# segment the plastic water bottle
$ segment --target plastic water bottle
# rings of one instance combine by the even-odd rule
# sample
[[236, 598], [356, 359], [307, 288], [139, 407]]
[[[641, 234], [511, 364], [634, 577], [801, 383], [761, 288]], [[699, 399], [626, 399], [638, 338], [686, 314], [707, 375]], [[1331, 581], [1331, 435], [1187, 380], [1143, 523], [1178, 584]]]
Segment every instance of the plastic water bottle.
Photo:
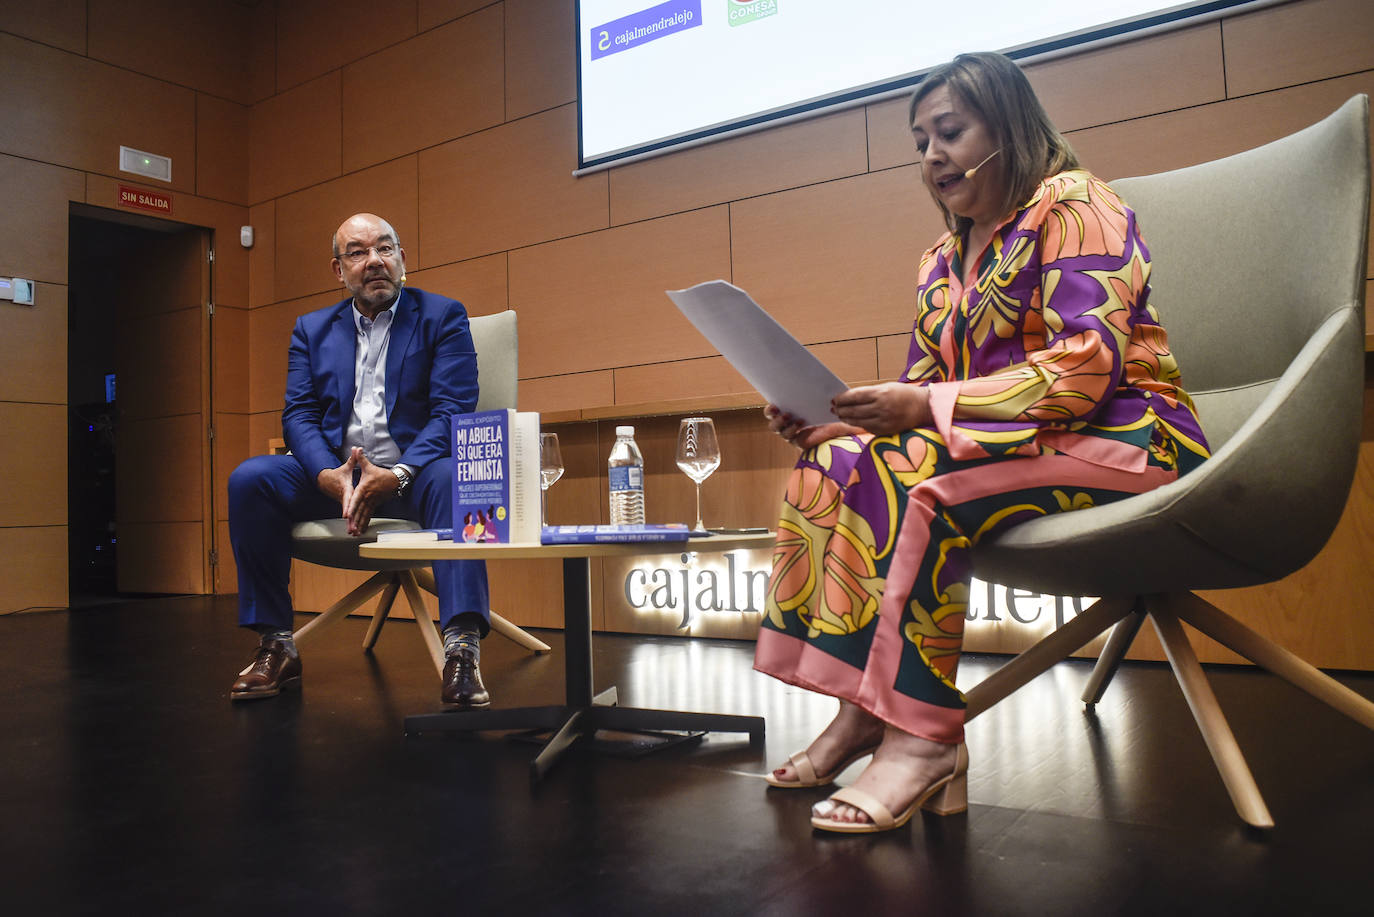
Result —
[[611, 450], [608, 462], [608, 470], [610, 501], [610, 523], [615, 524], [644, 524], [643, 459], [640, 450], [634, 441], [634, 426], [616, 426], [616, 440]]

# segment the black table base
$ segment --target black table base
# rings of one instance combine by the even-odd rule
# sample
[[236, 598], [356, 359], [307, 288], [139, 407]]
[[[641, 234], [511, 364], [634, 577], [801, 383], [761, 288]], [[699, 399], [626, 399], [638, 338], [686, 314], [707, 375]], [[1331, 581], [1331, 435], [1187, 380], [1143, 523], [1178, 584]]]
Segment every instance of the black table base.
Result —
[[405, 718], [405, 734], [518, 730], [552, 731], [553, 735], [531, 763], [531, 783], [537, 783], [578, 739], [591, 736], [598, 730], [629, 732], [679, 731], [746, 732], [754, 742], [764, 735], [764, 718], [756, 716], [683, 712], [618, 706], [615, 687], [594, 695], [592, 686], [590, 558], [563, 558], [566, 695], [565, 704], [488, 710], [460, 711], [414, 715]]

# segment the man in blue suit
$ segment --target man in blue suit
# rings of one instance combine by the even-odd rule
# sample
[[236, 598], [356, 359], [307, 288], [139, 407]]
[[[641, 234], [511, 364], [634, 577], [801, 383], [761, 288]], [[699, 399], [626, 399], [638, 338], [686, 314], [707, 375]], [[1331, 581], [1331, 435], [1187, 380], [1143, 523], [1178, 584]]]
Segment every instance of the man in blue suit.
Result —
[[[301, 684], [301, 662], [292, 638], [293, 617], [289, 589], [291, 527], [296, 522], [336, 515], [346, 520], [350, 534], [363, 533], [374, 515], [415, 519], [431, 529], [452, 527], [451, 415], [473, 410], [478, 397], [477, 364], [465, 309], [457, 301], [405, 286], [405, 253], [391, 224], [374, 214], [358, 214], [343, 223], [334, 236], [332, 268], [352, 297], [298, 318], [291, 337], [282, 425], [290, 455], [250, 457], [229, 479], [230, 536], [238, 568], [240, 624], [261, 635], [254, 659], [231, 686], [231, 700], [267, 698]], [[490, 629], [486, 566], [480, 561], [434, 563], [446, 657], [441, 699], [456, 707], [485, 707], [491, 702], [480, 676], [479, 640]]]

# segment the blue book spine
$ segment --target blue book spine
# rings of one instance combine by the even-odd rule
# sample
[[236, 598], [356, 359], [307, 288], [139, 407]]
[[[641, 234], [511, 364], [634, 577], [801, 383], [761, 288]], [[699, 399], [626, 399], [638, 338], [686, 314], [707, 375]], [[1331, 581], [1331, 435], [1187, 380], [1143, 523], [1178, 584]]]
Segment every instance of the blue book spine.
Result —
[[546, 544], [634, 543], [673, 542], [686, 541], [691, 533], [685, 524], [673, 524], [655, 525], [647, 524], [642, 526], [630, 525], [573, 525], [547, 526], [542, 529], [541, 543]]

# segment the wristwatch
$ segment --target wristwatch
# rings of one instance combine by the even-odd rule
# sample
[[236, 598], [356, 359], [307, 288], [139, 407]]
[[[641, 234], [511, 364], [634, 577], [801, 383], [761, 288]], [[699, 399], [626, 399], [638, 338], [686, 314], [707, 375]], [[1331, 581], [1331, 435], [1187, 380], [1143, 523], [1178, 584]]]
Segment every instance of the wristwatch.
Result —
[[404, 496], [413, 480], [413, 476], [409, 470], [404, 466], [400, 465], [396, 465], [391, 468], [398, 480], [398, 484], [396, 496]]

